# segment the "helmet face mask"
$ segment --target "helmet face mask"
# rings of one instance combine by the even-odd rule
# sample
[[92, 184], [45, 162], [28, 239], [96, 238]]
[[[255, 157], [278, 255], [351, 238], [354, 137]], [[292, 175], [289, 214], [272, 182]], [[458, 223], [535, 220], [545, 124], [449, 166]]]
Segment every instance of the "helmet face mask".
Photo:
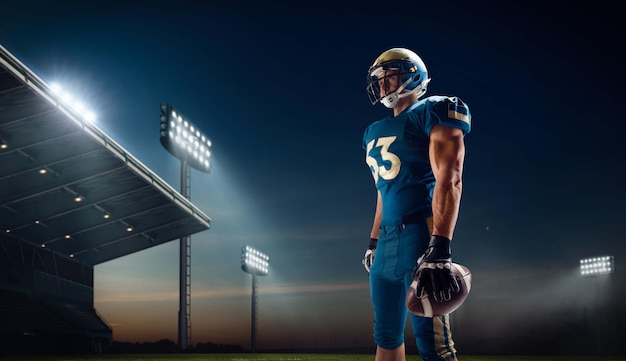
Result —
[[[418, 98], [426, 92], [427, 85], [429, 81], [427, 70], [422, 60], [413, 52], [407, 49], [401, 48], [392, 48], [382, 53], [368, 70], [367, 81], [367, 92], [372, 105], [374, 105], [379, 102], [389, 108], [393, 108], [401, 98], [408, 96], [416, 93]], [[398, 76], [399, 78], [397, 89], [395, 91], [381, 95], [381, 84], [385, 83], [387, 77]], [[388, 70], [397, 70], [388, 74]]]
[[368, 94], [373, 104], [377, 101], [381, 101], [389, 96], [396, 93], [401, 86], [406, 86], [406, 81], [402, 81], [404, 77], [401, 69], [396, 67], [378, 67], [372, 71], [372, 75], [370, 77], [371, 81], [368, 85]]

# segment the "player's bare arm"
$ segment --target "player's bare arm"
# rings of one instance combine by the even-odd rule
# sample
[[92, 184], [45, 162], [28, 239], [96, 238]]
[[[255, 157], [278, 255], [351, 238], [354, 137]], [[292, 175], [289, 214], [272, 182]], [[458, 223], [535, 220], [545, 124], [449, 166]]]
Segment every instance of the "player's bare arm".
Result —
[[435, 125], [432, 129], [430, 135], [429, 154], [431, 165], [436, 181], [432, 202], [433, 218], [433, 234], [452, 239], [459, 212], [462, 189], [462, 175], [465, 151], [463, 130], [439, 125]]

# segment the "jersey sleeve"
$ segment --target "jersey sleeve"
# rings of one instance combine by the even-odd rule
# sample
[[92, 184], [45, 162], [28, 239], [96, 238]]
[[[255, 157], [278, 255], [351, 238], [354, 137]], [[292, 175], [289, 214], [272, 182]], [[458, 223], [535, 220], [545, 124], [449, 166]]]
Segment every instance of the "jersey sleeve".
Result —
[[431, 106], [425, 127], [426, 134], [430, 134], [433, 126], [437, 124], [460, 129], [467, 135], [471, 129], [471, 115], [468, 106], [459, 97], [439, 97]]

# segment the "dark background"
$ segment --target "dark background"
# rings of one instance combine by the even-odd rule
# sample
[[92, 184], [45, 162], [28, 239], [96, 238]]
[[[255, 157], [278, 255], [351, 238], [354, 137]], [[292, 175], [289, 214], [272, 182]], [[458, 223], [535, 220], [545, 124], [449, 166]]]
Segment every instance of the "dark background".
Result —
[[[187, 1], [12, 2], [0, 4], [0, 43], [47, 82], [59, 82], [82, 98], [98, 115], [97, 125], [174, 187], [179, 188], [179, 163], [158, 144], [159, 103], [169, 102], [213, 140], [214, 166], [210, 175], [193, 171], [191, 199], [213, 219], [213, 229], [192, 237], [192, 299], [193, 341], [248, 345], [250, 334], [250, 277], [239, 269], [240, 248], [247, 243], [271, 256], [271, 274], [259, 281], [259, 326], [257, 348], [366, 347], [373, 345], [367, 276], [359, 262], [366, 247], [375, 205], [375, 191], [360, 142], [364, 128], [389, 112], [381, 106], [371, 107], [365, 92], [366, 69], [381, 52], [396, 45], [411, 48], [424, 59], [432, 79], [427, 95], [456, 95], [468, 103], [473, 117], [472, 131], [466, 138], [467, 151], [461, 212], [453, 243], [453, 259], [471, 268], [475, 279], [468, 302], [453, 316], [453, 329], [460, 353], [620, 353], [624, 337], [624, 258], [623, 226], [626, 219], [626, 164], [623, 135], [626, 128], [623, 53], [624, 23], [616, 5], [603, 0], [591, 3], [464, 1], [433, 2], [213, 1], [204, 4]], [[115, 340], [135, 342], [177, 338], [178, 244], [174, 242], [96, 267], [96, 307], [113, 328]], [[607, 254], [615, 255], [616, 273], [596, 279], [578, 276], [578, 259]]]

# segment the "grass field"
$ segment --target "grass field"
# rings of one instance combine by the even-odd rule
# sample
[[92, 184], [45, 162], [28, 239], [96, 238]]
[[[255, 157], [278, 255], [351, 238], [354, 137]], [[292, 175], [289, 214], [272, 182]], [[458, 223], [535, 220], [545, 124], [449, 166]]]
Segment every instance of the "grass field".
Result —
[[[95, 355], [79, 356], [75, 355], [59, 356], [0, 356], [0, 360], [15, 361], [73, 361], [92, 360], [115, 361], [144, 361], [149, 360], [172, 361], [373, 361], [373, 355], [315, 354], [261, 354], [185, 354], [170, 355], [158, 354], [108, 355]], [[501, 356], [497, 355], [481, 356], [459, 356], [459, 361], [626, 361], [626, 356], [521, 356]], [[417, 356], [407, 356], [407, 361], [420, 360]]]

